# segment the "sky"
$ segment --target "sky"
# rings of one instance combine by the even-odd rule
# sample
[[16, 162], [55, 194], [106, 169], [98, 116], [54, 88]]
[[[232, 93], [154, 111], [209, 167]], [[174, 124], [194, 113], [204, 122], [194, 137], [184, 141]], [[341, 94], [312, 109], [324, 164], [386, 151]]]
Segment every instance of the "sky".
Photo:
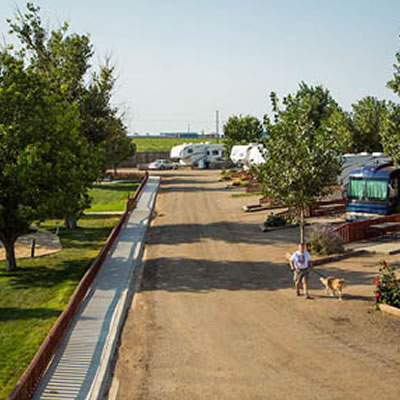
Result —
[[[118, 78], [113, 101], [123, 112], [130, 133], [155, 134], [162, 132], [216, 132], [216, 110], [219, 110], [220, 128], [231, 115], [253, 115], [260, 118], [271, 112], [269, 95], [272, 90], [281, 98], [296, 91], [301, 80], [311, 85], [324, 85], [344, 110], [351, 110], [351, 105], [367, 95], [400, 102], [399, 98], [386, 88], [386, 83], [392, 76], [396, 52], [400, 50], [400, 0], [246, 0], [67, 0], [35, 0], [35, 4], [40, 6], [42, 18], [51, 29], [66, 21], [70, 23], [70, 32], [89, 33], [96, 53], [93, 62], [94, 69], [109, 55], [115, 65]], [[14, 0], [0, 0], [0, 31], [8, 42], [6, 18], [14, 15], [17, 7], [24, 9], [26, 1]]]

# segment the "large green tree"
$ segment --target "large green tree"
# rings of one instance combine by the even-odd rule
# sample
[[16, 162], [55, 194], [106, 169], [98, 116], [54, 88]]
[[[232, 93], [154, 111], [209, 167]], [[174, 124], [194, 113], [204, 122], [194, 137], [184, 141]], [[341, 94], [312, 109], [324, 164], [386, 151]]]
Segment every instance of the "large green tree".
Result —
[[238, 115], [240, 116], [231, 116], [226, 123], [223, 128], [224, 136], [223, 142], [225, 147], [225, 152], [228, 157], [230, 156], [231, 150], [234, 145], [247, 144], [253, 142], [257, 143], [261, 140], [263, 132], [263, 127], [261, 121], [256, 118], [256, 117], [248, 115], [244, 116]]
[[304, 243], [304, 208], [330, 192], [330, 185], [336, 184], [341, 167], [341, 155], [347, 133], [346, 119], [342, 111], [326, 89], [320, 86], [314, 87], [301, 83], [297, 92], [293, 95], [289, 95], [283, 99], [283, 108], [280, 108], [276, 93], [271, 93], [273, 115], [272, 120], [265, 116], [265, 126], [268, 136], [265, 142], [266, 151], [265, 156], [266, 162], [259, 166], [259, 179], [262, 184], [264, 194], [278, 203], [286, 205], [298, 215], [300, 222], [300, 240]]
[[85, 141], [81, 140], [79, 133], [80, 120], [77, 107], [64, 100], [51, 82], [30, 65], [26, 65], [22, 54], [13, 54], [8, 50], [3, 50], [0, 55], [0, 238], [6, 250], [6, 270], [11, 271], [16, 268], [14, 245], [17, 238], [28, 231], [33, 220], [39, 220], [55, 212], [65, 200], [64, 184], [70, 180], [70, 169], [74, 170], [74, 161], [77, 147], [82, 153], [87, 147]]
[[[14, 21], [9, 21], [11, 32], [18, 38], [23, 51], [33, 67], [50, 81], [63, 99], [76, 106], [79, 112], [81, 122], [79, 132], [83, 140], [87, 141], [89, 152], [77, 150], [70, 180], [65, 183], [64, 190], [69, 196], [64, 198], [63, 207], [59, 209], [59, 213], [63, 213], [67, 227], [74, 227], [77, 219], [88, 206], [90, 201], [88, 191], [94, 182], [105, 168], [109, 157], [110, 149], [126, 147], [126, 129], [117, 109], [111, 105], [112, 92], [115, 81], [113, 76], [114, 70], [107, 62], [100, 68], [99, 72], [92, 72], [90, 63], [94, 53], [88, 35], [68, 32], [68, 24], [64, 24], [60, 28], [49, 31], [44, 27], [40, 15], [40, 9], [28, 2], [26, 13], [19, 12]], [[132, 147], [128, 150], [132, 153]]]
[[351, 139], [352, 143], [351, 147], [351, 151], [356, 152], [378, 152], [382, 151], [382, 138], [386, 133], [388, 126], [388, 117], [389, 111], [386, 102], [371, 96], [367, 96], [356, 103], [352, 105], [351, 122]]
[[[390, 157], [395, 165], [400, 165], [400, 105], [392, 102], [390, 102], [388, 106], [389, 110], [387, 128], [382, 135], [382, 145], [384, 153], [389, 157]], [[396, 62], [394, 65], [394, 71], [392, 79], [387, 82], [387, 86], [398, 96], [400, 96], [400, 50], [396, 54]]]

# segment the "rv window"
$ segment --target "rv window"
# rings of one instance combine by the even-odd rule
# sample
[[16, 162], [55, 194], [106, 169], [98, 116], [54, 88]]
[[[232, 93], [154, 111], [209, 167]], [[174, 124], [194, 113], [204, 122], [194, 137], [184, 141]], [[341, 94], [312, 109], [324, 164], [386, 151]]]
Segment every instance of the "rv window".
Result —
[[213, 150], [212, 153], [214, 155], [218, 155], [218, 150]]
[[368, 180], [367, 183], [367, 195], [368, 199], [385, 200], [387, 196], [387, 192], [388, 182], [384, 180]]
[[189, 148], [187, 151], [189, 154], [192, 153], [193, 153], [193, 149]]
[[210, 155], [210, 153], [211, 152], [207, 151], [207, 155]]
[[348, 197], [353, 199], [362, 200], [364, 196], [365, 182], [364, 180], [360, 179], [350, 179], [348, 187]]

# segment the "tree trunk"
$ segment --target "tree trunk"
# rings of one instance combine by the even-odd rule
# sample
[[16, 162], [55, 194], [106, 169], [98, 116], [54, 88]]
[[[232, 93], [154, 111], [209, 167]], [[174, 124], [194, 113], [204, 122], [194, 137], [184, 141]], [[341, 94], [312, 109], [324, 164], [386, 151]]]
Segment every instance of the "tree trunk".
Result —
[[300, 244], [305, 244], [305, 223], [304, 212], [304, 208], [302, 207], [300, 211]]
[[118, 164], [114, 164], [113, 167], [114, 173], [116, 177], [117, 175], [117, 168]]
[[10, 241], [12, 242], [3, 242], [5, 248], [6, 254], [6, 271], [9, 272], [15, 271], [17, 268], [15, 256], [15, 249], [14, 244], [15, 246], [15, 241]]
[[76, 217], [72, 216], [66, 216], [65, 219], [65, 225], [66, 229], [75, 229], [77, 226], [77, 221]]

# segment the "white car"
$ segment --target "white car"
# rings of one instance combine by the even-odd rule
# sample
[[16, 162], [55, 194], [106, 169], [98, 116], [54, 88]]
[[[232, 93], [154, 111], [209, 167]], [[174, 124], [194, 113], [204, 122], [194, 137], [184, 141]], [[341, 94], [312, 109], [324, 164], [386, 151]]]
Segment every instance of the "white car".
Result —
[[150, 169], [155, 170], [174, 169], [176, 168], [175, 164], [170, 161], [171, 160], [163, 159], [158, 159], [148, 164], [147, 168]]

